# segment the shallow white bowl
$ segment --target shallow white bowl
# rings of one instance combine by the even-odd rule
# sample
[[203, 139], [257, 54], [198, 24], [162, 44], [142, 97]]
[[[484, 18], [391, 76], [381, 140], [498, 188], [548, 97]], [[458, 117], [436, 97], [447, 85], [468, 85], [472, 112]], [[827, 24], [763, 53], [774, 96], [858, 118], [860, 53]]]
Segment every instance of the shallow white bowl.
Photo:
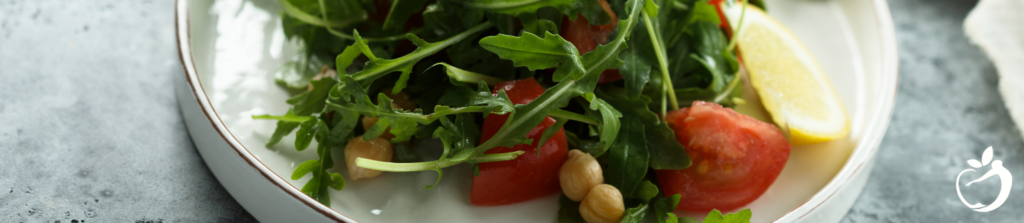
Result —
[[[447, 171], [439, 186], [427, 191], [422, 186], [432, 184], [437, 174], [430, 172], [406, 173], [388, 173], [372, 180], [350, 181], [344, 190], [331, 192], [331, 208], [321, 204], [298, 191], [310, 176], [295, 180], [289, 178], [296, 164], [316, 157], [315, 150], [295, 151], [291, 144], [293, 137], [287, 137], [277, 146], [270, 148], [263, 146], [274, 129], [274, 122], [251, 120], [250, 114], [282, 114], [289, 108], [284, 102], [288, 95], [273, 83], [272, 73], [295, 53], [296, 44], [285, 40], [279, 22], [280, 10], [276, 1], [210, 0], [178, 0], [176, 8], [177, 39], [185, 75], [176, 77], [178, 100], [192, 138], [205, 161], [220, 182], [242, 206], [263, 222], [313, 222], [336, 221], [393, 222], [553, 222], [557, 207], [557, 196], [551, 196], [519, 204], [496, 207], [475, 207], [468, 204], [469, 170], [464, 166], [457, 166]], [[794, 147], [791, 157], [779, 178], [762, 197], [746, 207], [753, 211], [753, 222], [836, 222], [845, 215], [863, 188], [871, 168], [874, 154], [885, 132], [894, 104], [898, 76], [895, 35], [885, 0], [845, 0], [827, 1], [805, 0], [767, 0], [769, 12], [799, 36], [817, 57], [833, 82], [851, 117], [852, 130], [849, 138], [816, 145]], [[751, 113], [763, 112], [757, 107], [736, 108]], [[345, 174], [344, 165], [337, 165], [333, 172]], [[699, 217], [697, 213], [679, 213]]]

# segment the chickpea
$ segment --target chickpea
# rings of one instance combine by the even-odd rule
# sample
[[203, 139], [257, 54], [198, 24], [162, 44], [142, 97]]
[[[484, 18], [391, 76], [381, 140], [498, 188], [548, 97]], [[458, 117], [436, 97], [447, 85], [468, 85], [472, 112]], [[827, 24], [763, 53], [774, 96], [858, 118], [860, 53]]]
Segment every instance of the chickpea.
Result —
[[589, 223], [614, 223], [619, 221], [623, 215], [625, 210], [622, 194], [613, 186], [606, 184], [600, 184], [591, 189], [589, 194], [583, 200], [579, 208], [580, 213], [585, 221]]
[[408, 111], [414, 110], [417, 106], [411, 99], [409, 95], [404, 92], [400, 92], [397, 94], [392, 94], [392, 88], [386, 88], [381, 91], [389, 98], [393, 100], [392, 107], [396, 108], [400, 108], [404, 110], [410, 110]]
[[583, 200], [594, 186], [602, 184], [604, 180], [602, 170], [596, 159], [592, 156], [579, 150], [571, 150], [568, 154], [568, 158], [559, 170], [559, 180], [563, 193], [569, 198], [574, 201], [579, 201]]
[[362, 178], [372, 178], [381, 174], [383, 172], [376, 170], [366, 169], [356, 166], [356, 159], [360, 157], [380, 161], [391, 161], [393, 150], [392, 144], [387, 140], [379, 137], [369, 141], [364, 141], [361, 136], [357, 136], [348, 142], [344, 150], [346, 164], [349, 173], [349, 177], [354, 180]]

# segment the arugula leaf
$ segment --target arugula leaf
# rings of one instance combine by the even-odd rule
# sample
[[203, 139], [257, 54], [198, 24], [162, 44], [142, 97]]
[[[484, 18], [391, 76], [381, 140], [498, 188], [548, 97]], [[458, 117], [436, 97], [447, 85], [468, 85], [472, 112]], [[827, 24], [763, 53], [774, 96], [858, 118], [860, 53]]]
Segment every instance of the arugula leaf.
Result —
[[691, 162], [689, 157], [686, 153], [685, 149], [675, 138], [675, 134], [667, 124], [661, 120], [659, 116], [650, 110], [647, 105], [650, 104], [650, 98], [641, 95], [640, 100], [633, 100], [618, 94], [611, 94], [598, 91], [597, 95], [615, 107], [622, 108], [621, 112], [628, 117], [637, 117], [644, 126], [644, 133], [650, 155], [650, 167], [654, 169], [682, 169], [690, 166]]
[[[475, 139], [479, 137], [479, 130], [469, 115], [463, 114], [458, 114], [454, 122], [450, 121], [447, 117], [441, 117], [440, 122], [443, 127], [435, 130], [433, 137], [441, 140], [444, 150], [437, 162], [454, 161], [464, 161], [471, 155], [475, 144]], [[439, 183], [443, 172], [439, 167], [434, 169], [438, 174], [438, 178], [434, 185], [427, 186], [426, 189], [431, 189]]]
[[297, 180], [307, 174], [312, 173], [312, 178], [302, 187], [301, 191], [323, 204], [329, 206], [330, 200], [328, 189], [341, 190], [345, 185], [343, 177], [337, 173], [331, 173], [327, 171], [332, 168], [334, 164], [330, 153], [332, 149], [339, 146], [343, 147], [345, 142], [351, 138], [359, 118], [358, 114], [351, 113], [345, 114], [340, 114], [335, 110], [336, 115], [333, 115], [333, 129], [321, 119], [310, 119], [302, 123], [304, 124], [309, 122], [313, 123], [306, 131], [310, 133], [298, 134], [299, 136], [312, 134], [315, 137], [308, 137], [319, 141], [317, 148], [318, 159], [305, 161], [296, 168], [291, 177], [293, 180]]
[[394, 143], [407, 141], [418, 132], [419, 127], [430, 123], [446, 115], [462, 113], [502, 111], [511, 110], [511, 102], [503, 95], [484, 97], [479, 94], [475, 97], [463, 98], [461, 102], [466, 104], [475, 103], [492, 103], [486, 106], [470, 106], [459, 108], [451, 108], [447, 106], [435, 106], [434, 113], [427, 115], [422, 114], [417, 111], [405, 111], [391, 107], [391, 99], [382, 93], [378, 94], [378, 103], [374, 104], [362, 86], [350, 76], [341, 76], [341, 82], [331, 92], [331, 98], [326, 105], [332, 110], [350, 112], [355, 114], [378, 118], [378, 120], [363, 136], [365, 140], [370, 140], [382, 134], [384, 130], [390, 127], [390, 133], [396, 136], [390, 141]]
[[437, 110], [446, 111], [450, 110], [447, 106], [456, 107], [465, 107], [458, 110], [475, 109], [479, 108], [486, 115], [491, 113], [500, 114], [506, 114], [513, 111], [515, 107], [504, 90], [500, 90], [497, 94], [492, 95], [486, 83], [482, 82], [478, 82], [478, 90], [474, 91], [467, 87], [457, 86], [446, 89], [444, 94], [439, 100], [435, 109], [435, 114]]
[[624, 77], [626, 93], [631, 99], [637, 99], [641, 94], [645, 84], [649, 81], [651, 70], [651, 66], [643, 56], [638, 43], [640, 38], [633, 38], [628, 41], [630, 45], [635, 46], [626, 49], [621, 56], [623, 57], [624, 63], [619, 69], [620, 74]]
[[714, 23], [715, 25], [719, 25], [721, 21], [717, 11], [714, 6], [710, 4], [707, 0], [699, 0], [701, 1], [696, 1], [691, 5], [692, 9], [686, 17], [686, 22], [685, 26], [688, 26], [698, 21], [704, 21]]
[[[359, 81], [364, 85], [368, 85], [378, 78], [392, 72], [401, 72], [400, 80], [395, 84], [392, 94], [396, 94], [404, 88], [414, 65], [422, 59], [438, 52], [442, 49], [466, 38], [477, 32], [479, 32], [491, 27], [490, 23], [485, 23], [481, 24], [439, 42], [429, 43], [412, 34], [408, 34], [407, 38], [415, 44], [418, 48], [407, 55], [394, 59], [384, 59], [376, 57], [367, 43], [355, 32], [356, 43], [354, 44], [369, 60], [363, 69], [358, 72], [351, 74], [353, 79]], [[343, 58], [339, 56], [337, 64], [350, 64], [353, 58]]]
[[312, 87], [313, 88], [307, 91], [288, 99], [286, 102], [293, 106], [294, 114], [302, 116], [309, 115], [322, 110], [326, 99], [331, 88], [336, 82], [330, 78], [324, 78], [319, 80], [311, 81]]
[[[298, 127], [301, 121], [297, 122], [292, 120], [281, 120], [278, 121], [274, 132], [268, 142], [265, 146], [270, 147], [278, 143], [285, 136]], [[281, 117], [296, 117], [294, 114], [293, 109], [289, 109], [286, 114]], [[255, 115], [253, 118], [256, 119]]]
[[298, 180], [303, 176], [315, 170], [318, 170], [320, 164], [319, 160], [315, 159], [313, 160], [308, 160], [304, 162], [303, 162], [294, 170], [292, 175], [291, 178], [293, 180]]
[[466, 83], [478, 83], [483, 82], [489, 85], [494, 85], [498, 83], [503, 82], [504, 80], [497, 78], [473, 72], [461, 69], [457, 67], [442, 62], [433, 65], [432, 67], [440, 65], [444, 67], [448, 76], [453, 84], [459, 85], [463, 85]]
[[[572, 76], [572, 79], [578, 79], [585, 71], [579, 57], [579, 53], [571, 43], [559, 36], [546, 31], [544, 39], [532, 33], [526, 31], [521, 37], [509, 36], [504, 34], [486, 37], [480, 40], [480, 44], [483, 48], [496, 54], [503, 59], [508, 59], [513, 61], [514, 66], [525, 66], [532, 70], [545, 69], [561, 64], [560, 69], [568, 69], [568, 75]], [[554, 80], [558, 81], [566, 77], [556, 73]]]
[[649, 204], [640, 204], [639, 206], [632, 208], [627, 209], [619, 222], [620, 223], [637, 223], [641, 222], [647, 213], [649, 208]]
[[580, 139], [573, 133], [569, 131], [565, 131], [570, 149], [578, 149], [595, 157], [599, 157], [607, 151], [601, 145], [601, 143], [597, 141], [585, 140]]
[[[313, 127], [315, 134], [320, 137], [315, 137], [322, 140], [317, 147], [317, 151], [319, 158], [318, 163], [303, 162], [306, 166], [301, 169], [297, 169], [293, 174], [292, 179], [301, 177], [300, 173], [304, 175], [310, 171], [313, 173], [313, 177], [302, 187], [301, 191], [319, 202], [328, 206], [330, 205], [330, 198], [328, 190], [332, 188], [336, 190], [341, 190], [345, 185], [343, 177], [339, 174], [326, 171], [333, 167], [333, 160], [330, 154], [333, 145], [326, 140], [329, 130], [326, 123], [322, 120], [316, 118], [316, 122]], [[336, 126], [337, 127], [346, 128], [349, 126]]]
[[564, 124], [570, 119], [566, 118], [561, 118], [555, 117], [556, 122], [545, 129], [538, 141], [536, 148], [536, 156], [540, 156], [540, 149], [542, 145], [546, 144], [546, 142], [560, 130], [562, 130]]
[[709, 22], [700, 21], [694, 24], [693, 28], [696, 38], [694, 42], [695, 54], [689, 55], [703, 65], [712, 74], [712, 80], [711, 89], [718, 91], [724, 88], [728, 81], [726, 75], [734, 74], [736, 71], [732, 64], [735, 64], [735, 58], [729, 54], [723, 54], [728, 44], [728, 42], [725, 37], [721, 32], [717, 25]]
[[[438, 119], [447, 115], [466, 113], [506, 113], [512, 110], [513, 106], [507, 95], [501, 90], [498, 95], [493, 96], [486, 90], [475, 92], [465, 87], [454, 87], [447, 90], [455, 93], [447, 93], [439, 100], [438, 105], [434, 107], [434, 113], [428, 114], [423, 114], [413, 111], [405, 111], [391, 107], [391, 100], [382, 94], [378, 94], [378, 103], [374, 104], [359, 83], [348, 76], [342, 76], [342, 82], [335, 87], [333, 95], [327, 105], [332, 110], [350, 112], [360, 115], [378, 118], [378, 122], [367, 132], [377, 131], [373, 128], [384, 128], [391, 127], [391, 132], [397, 137], [391, 142], [401, 142], [400, 139], [416, 134], [419, 125], [411, 125], [416, 123], [424, 125], [429, 124]], [[442, 104], [454, 105], [463, 107], [453, 108]], [[481, 82], [481, 89], [486, 89], [486, 85]], [[403, 124], [397, 127], [395, 123]], [[376, 133], [366, 133], [363, 136]], [[343, 91], [347, 93], [339, 93]]]
[[559, 26], [552, 20], [539, 18], [538, 19], [536, 13], [524, 13], [517, 16], [518, 17], [523, 27], [523, 31], [535, 34], [548, 33], [558, 34], [559, 30]]
[[426, 3], [426, 0], [393, 0], [391, 3], [392, 5], [383, 25], [383, 29], [389, 29], [400, 28], [411, 15], [416, 12], [421, 10]]
[[724, 215], [716, 209], [710, 212], [703, 222], [706, 223], [749, 223], [752, 216], [752, 213], [748, 208], [735, 213], [731, 213]]
[[[676, 208], [681, 196], [678, 193], [672, 196], [659, 199], [655, 204], [655, 216], [658, 220], [659, 223], [697, 222], [695, 219], [687, 217], [678, 218], [671, 212], [676, 209]], [[706, 216], [703, 222], [706, 223], [750, 223], [752, 213], [749, 209], [745, 209], [738, 212], [724, 215], [718, 210], [714, 209]]]
[[[319, 0], [278, 0], [286, 14], [305, 23], [317, 26], [326, 27], [343, 28], [367, 19], [367, 14], [362, 8], [360, 1], [329, 1], [333, 4], [321, 6]], [[329, 10], [329, 18], [325, 20], [321, 14]]]
[[605, 183], [617, 187], [622, 193], [624, 198], [632, 198], [637, 187], [640, 182], [647, 173], [649, 156], [648, 148], [645, 141], [644, 126], [636, 116], [628, 116], [623, 119], [623, 127], [621, 136], [617, 138], [615, 142], [608, 151], [607, 156], [607, 167], [603, 170]]
[[[286, 101], [293, 106], [283, 117], [287, 117], [308, 116], [315, 112], [322, 110], [324, 106], [324, 102], [331, 87], [336, 82], [330, 78], [325, 78], [311, 82], [313, 88], [310, 90], [295, 96]], [[300, 126], [300, 123], [289, 120], [278, 120], [277, 126], [266, 146], [270, 147], [278, 143], [280, 139], [287, 135]], [[297, 143], [296, 145], [302, 145]]]
[[538, 97], [526, 105], [518, 106], [492, 138], [478, 146], [476, 153], [480, 154], [489, 149], [500, 146], [512, 146], [519, 142], [518, 138], [527, 134], [532, 128], [540, 123], [548, 112], [567, 105], [570, 98], [592, 91], [596, 87], [597, 79], [602, 71], [615, 67], [619, 67], [623, 62], [616, 57], [625, 47], [625, 40], [636, 24], [636, 18], [642, 5], [640, 1], [632, 0], [627, 2], [627, 7], [631, 12], [628, 18], [619, 22], [620, 32], [615, 39], [607, 44], [598, 46], [594, 51], [584, 54], [581, 60], [586, 71], [580, 79], [561, 81], [555, 86], [545, 91]]
[[599, 111], [601, 115], [599, 123], [600, 129], [600, 141], [605, 149], [609, 148], [616, 139], [618, 135], [621, 125], [619, 120], [622, 116], [622, 114], [612, 106], [603, 100], [597, 97], [592, 93], [587, 93], [582, 96], [587, 100], [591, 102], [589, 108], [595, 111]]
[[307, 148], [314, 138], [314, 134], [316, 134], [319, 126], [317, 126], [320, 120], [318, 119], [310, 119], [301, 123], [300, 123], [298, 131], [296, 133], [296, 141], [294, 142], [295, 146], [298, 151], [302, 151]]
[[645, 202], [649, 201], [653, 198], [656, 197], [659, 192], [658, 186], [647, 180], [640, 182], [640, 183], [632, 194], [634, 198], [637, 198]]
[[682, 88], [678, 88], [676, 93], [678, 100], [682, 103], [688, 104], [695, 100], [708, 101], [713, 101], [724, 106], [732, 106], [736, 103], [731, 99], [739, 96], [741, 88], [739, 86], [740, 81], [737, 75], [739, 68], [735, 55], [727, 48], [728, 42], [717, 26], [712, 23], [704, 21], [698, 21], [691, 26], [694, 36], [689, 48], [693, 50], [687, 57], [682, 57], [685, 63], [695, 64], [686, 71], [676, 71], [685, 74], [672, 79], [673, 84], [684, 84]]
[[654, 205], [655, 217], [659, 223], [664, 223], [669, 222], [678, 221], [675, 216], [672, 212], [676, 209], [681, 197], [682, 196], [678, 194], [674, 194], [674, 195], [667, 197], [662, 198], [657, 200]]
[[337, 67], [338, 75], [347, 74], [346, 70], [351, 66], [356, 58], [361, 55], [362, 52], [360, 48], [355, 45], [350, 45], [344, 49], [335, 59], [335, 63]]
[[442, 142], [449, 142], [450, 146], [445, 146], [447, 156], [442, 155], [441, 160], [453, 159], [456, 160], [466, 160], [472, 152], [476, 144], [476, 139], [479, 138], [480, 132], [472, 117], [467, 114], [457, 114], [454, 122], [449, 121], [446, 117], [441, 117], [440, 122], [443, 127], [435, 131], [435, 137], [440, 138]]
[[501, 146], [513, 146], [517, 144], [527, 144], [533, 142], [525, 137], [533, 128], [543, 121], [547, 114], [556, 109], [566, 106], [571, 98], [593, 91], [596, 86], [599, 75], [603, 70], [618, 67], [623, 63], [617, 56], [625, 47], [625, 41], [629, 34], [636, 25], [636, 21], [643, 2], [632, 0], [627, 2], [629, 11], [628, 18], [619, 22], [619, 33], [615, 39], [607, 44], [599, 46], [593, 51], [582, 56], [581, 61], [586, 71], [580, 79], [564, 80], [544, 92], [538, 97], [529, 103], [515, 107], [506, 122], [491, 138], [475, 147], [467, 160], [444, 160], [414, 163], [401, 163], [383, 162], [366, 159], [357, 159], [356, 165], [365, 168], [386, 171], [409, 171], [436, 170], [463, 162], [471, 162], [469, 163], [500, 161], [513, 159], [524, 152], [521, 151], [497, 154], [482, 154], [490, 149]]

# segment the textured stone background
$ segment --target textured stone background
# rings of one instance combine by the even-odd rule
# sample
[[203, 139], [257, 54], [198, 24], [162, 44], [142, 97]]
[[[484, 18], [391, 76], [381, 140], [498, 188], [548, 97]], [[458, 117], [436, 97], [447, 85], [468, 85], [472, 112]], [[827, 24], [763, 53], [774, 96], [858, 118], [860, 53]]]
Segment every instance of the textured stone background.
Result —
[[[215, 180], [202, 161], [186, 133], [171, 85], [172, 75], [182, 75], [173, 36], [173, 1], [44, 1], [0, 0], [0, 222], [254, 222]], [[976, 213], [963, 206], [955, 194], [954, 177], [967, 167], [966, 159], [979, 159], [984, 148], [994, 145], [996, 159], [1003, 160], [1012, 173], [1024, 174], [1024, 146], [1018, 128], [1011, 123], [996, 87], [998, 82], [993, 64], [963, 36], [962, 21], [975, 2], [963, 0], [894, 0], [890, 3], [899, 41], [901, 75], [896, 108], [867, 187], [843, 222], [1003, 222], [1024, 220], [1024, 199], [1020, 190], [1024, 183], [1017, 180], [1008, 203], [991, 213]], [[975, 202], [988, 203], [994, 196], [997, 181], [988, 180], [963, 192]]]

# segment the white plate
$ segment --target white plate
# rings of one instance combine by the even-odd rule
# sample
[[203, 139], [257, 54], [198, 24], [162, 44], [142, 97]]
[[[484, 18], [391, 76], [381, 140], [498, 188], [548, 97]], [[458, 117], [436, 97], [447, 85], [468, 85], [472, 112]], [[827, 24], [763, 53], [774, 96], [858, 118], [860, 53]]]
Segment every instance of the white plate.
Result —
[[[263, 146], [276, 125], [271, 121], [256, 121], [249, 117], [255, 114], [282, 114], [289, 108], [284, 102], [288, 94], [273, 83], [272, 73], [295, 53], [296, 43], [285, 41], [279, 21], [280, 9], [276, 1], [220, 0], [178, 0], [176, 10], [177, 36], [181, 58], [186, 72], [176, 80], [178, 99], [192, 138], [205, 161], [220, 182], [242, 206], [263, 222], [312, 222], [335, 221], [396, 222], [553, 222], [557, 209], [557, 197], [553, 196], [513, 205], [483, 208], [468, 205], [469, 171], [464, 165], [446, 171], [441, 183], [432, 190], [422, 189], [437, 177], [434, 172], [388, 173], [372, 180], [350, 181], [344, 190], [331, 192], [331, 207], [321, 205], [298, 190], [308, 179], [291, 180], [290, 175], [296, 164], [316, 157], [315, 150], [297, 152], [292, 146], [293, 136], [287, 137], [273, 149]], [[753, 222], [836, 222], [844, 216], [864, 186], [877, 148], [887, 127], [896, 94], [897, 60], [894, 31], [886, 1], [841, 0], [831, 1], [794, 0], [767, 0], [769, 13], [791, 28], [807, 45], [823, 65], [851, 116], [852, 129], [850, 138], [818, 145], [795, 147], [781, 175], [763, 196], [748, 206], [753, 212]], [[333, 172], [345, 174], [344, 165], [337, 165]], [[739, 108], [757, 112], [759, 107]]]

